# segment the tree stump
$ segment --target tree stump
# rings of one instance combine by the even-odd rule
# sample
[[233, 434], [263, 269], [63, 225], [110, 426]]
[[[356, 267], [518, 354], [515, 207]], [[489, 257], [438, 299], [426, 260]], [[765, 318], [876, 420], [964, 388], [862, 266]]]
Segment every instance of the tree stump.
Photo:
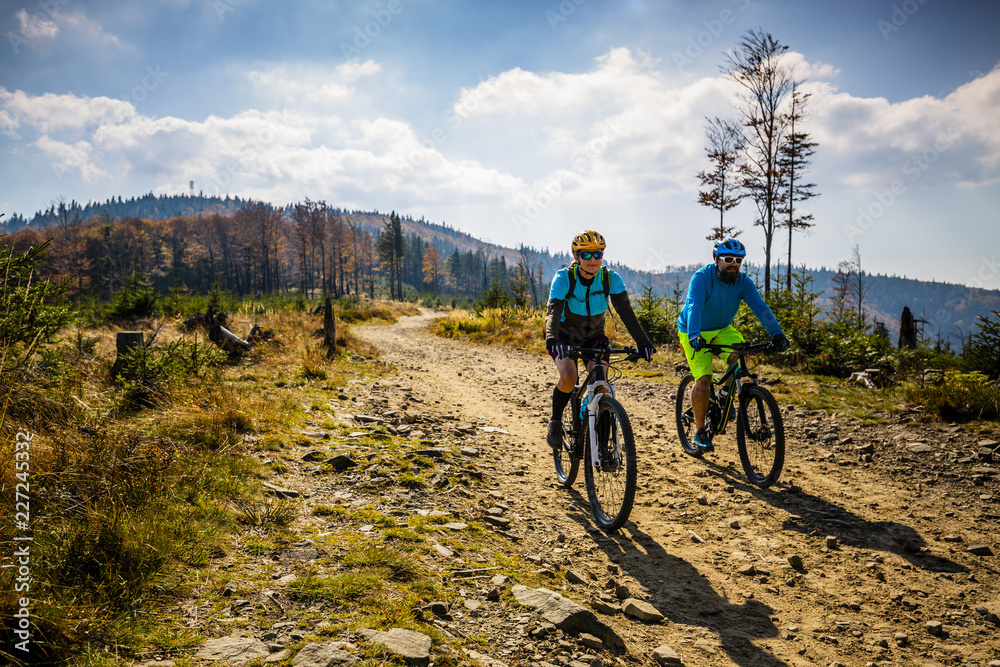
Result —
[[116, 334], [116, 358], [111, 371], [111, 378], [114, 379], [120, 377], [127, 379], [131, 379], [128, 373], [123, 373], [124, 356], [131, 350], [144, 345], [144, 334], [140, 331], [127, 331]]
[[323, 344], [325, 348], [327, 356], [330, 357], [334, 355], [336, 346], [336, 326], [331, 298], [329, 296], [325, 298], [324, 311]]

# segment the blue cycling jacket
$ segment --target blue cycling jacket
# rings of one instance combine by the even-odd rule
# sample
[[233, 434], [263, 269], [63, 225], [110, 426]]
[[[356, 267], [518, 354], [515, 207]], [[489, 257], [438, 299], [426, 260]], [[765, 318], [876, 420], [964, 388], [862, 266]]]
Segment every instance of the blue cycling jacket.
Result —
[[782, 332], [780, 325], [758, 291], [753, 281], [744, 273], [739, 273], [739, 278], [734, 284], [727, 284], [718, 278], [714, 262], [700, 269], [692, 276], [685, 304], [678, 317], [678, 329], [691, 337], [698, 335], [703, 331], [714, 331], [730, 326], [738, 311], [741, 301], [747, 304], [772, 338]]
[[[600, 273], [587, 285], [583, 279], [578, 278], [572, 295], [567, 294], [570, 286], [569, 272], [573, 268], [567, 268], [558, 271], [554, 277], [551, 285], [549, 299], [565, 300], [570, 311], [574, 314], [589, 317], [602, 315], [607, 309], [609, 305], [608, 300], [603, 293], [603, 286]], [[623, 281], [618, 272], [603, 266], [602, 270], [608, 271], [610, 278], [609, 295], [614, 295], [627, 291]], [[564, 313], [560, 320], [565, 322], [566, 318]]]

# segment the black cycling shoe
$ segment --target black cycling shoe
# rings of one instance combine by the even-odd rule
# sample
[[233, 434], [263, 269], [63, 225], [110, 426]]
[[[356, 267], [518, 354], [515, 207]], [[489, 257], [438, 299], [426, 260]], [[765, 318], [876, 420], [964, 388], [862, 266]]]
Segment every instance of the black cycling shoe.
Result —
[[547, 437], [547, 442], [554, 451], [558, 451], [562, 448], [563, 440], [563, 425], [561, 421], [551, 420], [549, 423]]

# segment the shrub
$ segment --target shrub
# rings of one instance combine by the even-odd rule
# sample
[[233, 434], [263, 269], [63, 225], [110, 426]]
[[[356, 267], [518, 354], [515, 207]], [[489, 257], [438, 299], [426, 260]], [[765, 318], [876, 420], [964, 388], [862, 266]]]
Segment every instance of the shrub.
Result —
[[1000, 311], [993, 310], [992, 314], [996, 319], [980, 316], [977, 331], [971, 334], [970, 339], [963, 350], [963, 366], [966, 371], [980, 372], [994, 379], [1000, 376]]
[[7, 371], [23, 366], [40, 347], [49, 342], [73, 318], [63, 299], [68, 283], [64, 281], [56, 283], [33, 280], [35, 269], [49, 243], [47, 242], [20, 254], [13, 254], [8, 247], [0, 247], [0, 350], [4, 361], [2, 370]]
[[479, 309], [504, 308], [510, 306], [512, 302], [508, 293], [501, 285], [494, 281], [490, 283], [489, 287], [484, 291], [483, 296], [479, 304]]
[[125, 399], [128, 404], [140, 407], [148, 407], [168, 399], [170, 386], [178, 383], [189, 376], [201, 376], [210, 369], [220, 365], [229, 357], [223, 350], [195, 339], [188, 343], [182, 338], [162, 346], [142, 345], [129, 350], [123, 357], [122, 374], [118, 381], [125, 389]]
[[984, 419], [997, 420], [1000, 416], [1000, 388], [990, 383], [989, 377], [977, 372], [968, 373], [950, 372], [945, 375], [944, 382], [922, 387], [914, 385], [907, 388], [906, 399], [923, 405], [927, 411], [949, 421], [967, 421], [975, 419]]
[[107, 320], [113, 322], [126, 322], [153, 317], [158, 313], [158, 303], [159, 297], [152, 285], [148, 280], [140, 278], [132, 281], [128, 287], [119, 290], [115, 295], [105, 314]]
[[676, 300], [671, 301], [669, 297], [665, 296], [658, 297], [654, 296], [652, 287], [644, 284], [641, 288], [641, 294], [636, 298], [634, 307], [637, 318], [652, 343], [656, 345], [678, 343], [677, 324], [677, 317], [679, 313], [676, 307]]
[[809, 371], [818, 374], [845, 377], [856, 371], [871, 368], [877, 368], [891, 374], [895, 364], [894, 349], [890, 341], [880, 329], [872, 333], [839, 323], [823, 324], [819, 331], [819, 339], [818, 352], [806, 360]]

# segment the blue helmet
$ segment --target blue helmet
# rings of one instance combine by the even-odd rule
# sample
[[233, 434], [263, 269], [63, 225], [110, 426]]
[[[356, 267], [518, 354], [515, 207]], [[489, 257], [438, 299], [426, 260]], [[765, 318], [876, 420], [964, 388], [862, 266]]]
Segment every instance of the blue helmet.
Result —
[[713, 250], [713, 260], [722, 255], [729, 255], [742, 257], [746, 257], [746, 250], [745, 245], [733, 238], [729, 238], [724, 241], [716, 243]]

